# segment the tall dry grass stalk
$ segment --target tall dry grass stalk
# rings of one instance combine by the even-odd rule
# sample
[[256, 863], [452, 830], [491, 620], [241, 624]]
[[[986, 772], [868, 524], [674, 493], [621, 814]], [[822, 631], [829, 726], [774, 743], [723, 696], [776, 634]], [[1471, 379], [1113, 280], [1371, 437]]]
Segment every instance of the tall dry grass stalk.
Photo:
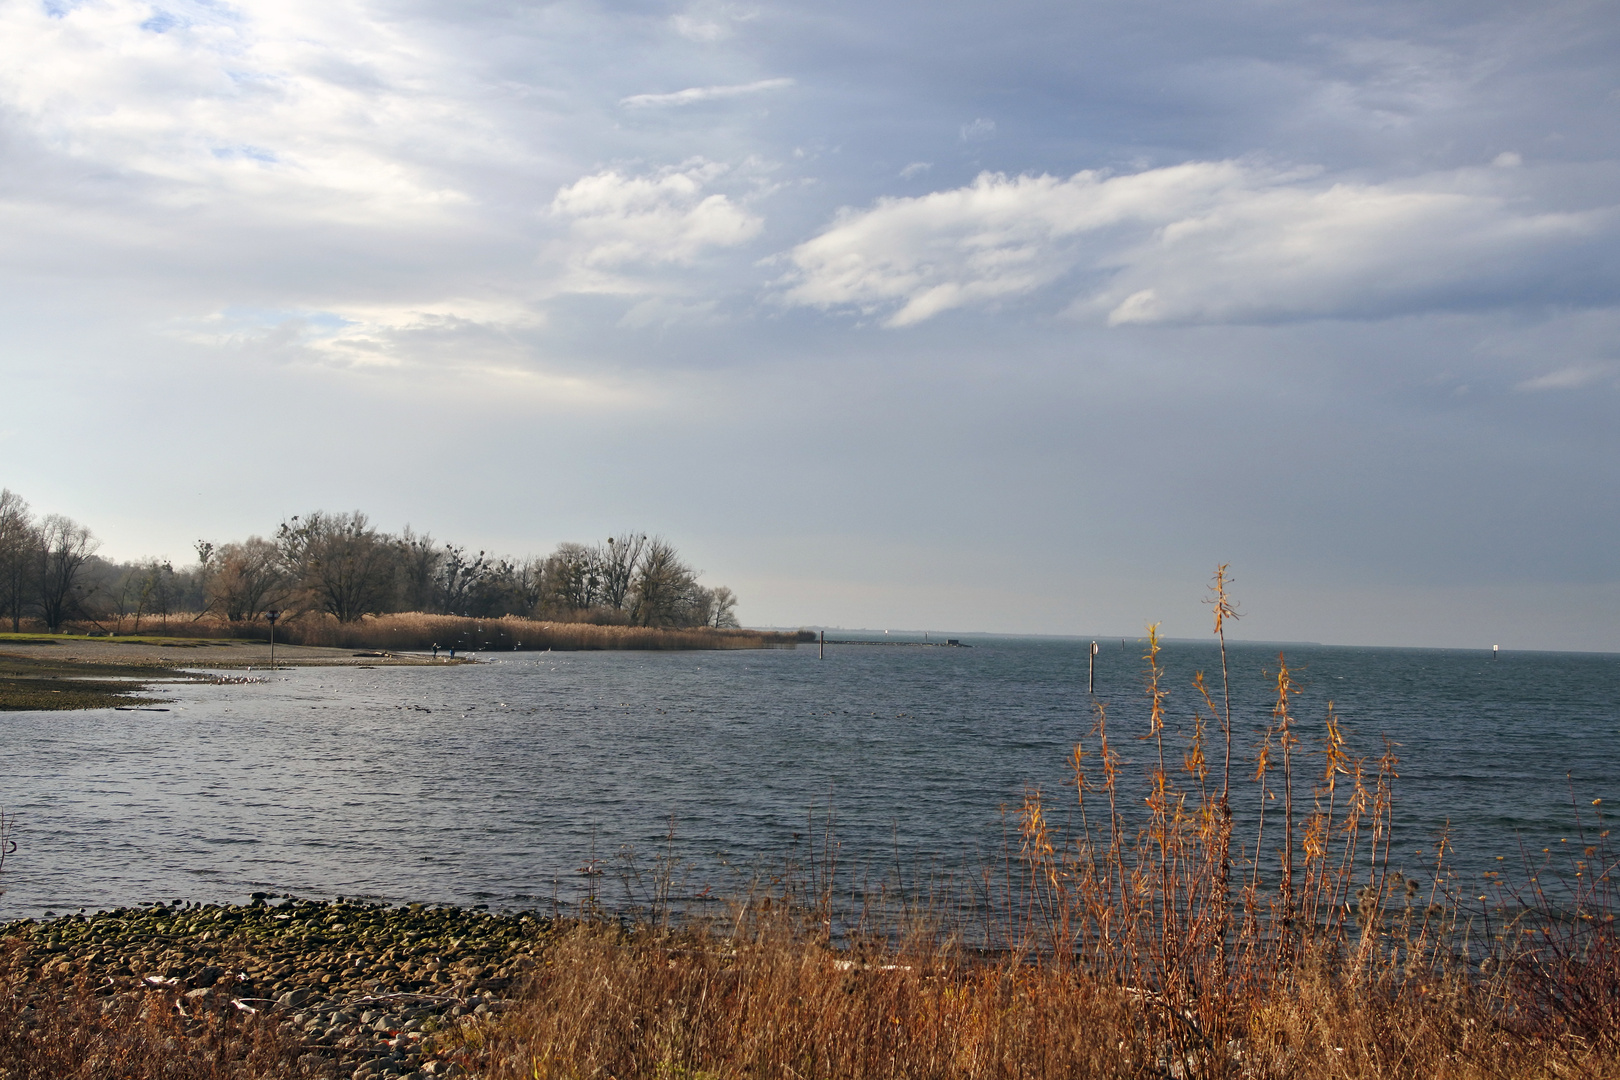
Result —
[[779, 907], [733, 925], [673, 933], [596, 924], [576, 926], [558, 939], [519, 1007], [497, 1025], [461, 1029], [444, 1040], [466, 1068], [492, 1080], [644, 1080], [798, 1077], [901, 1080], [1044, 1080], [1051, 1077], [1120, 1078], [1488, 1078], [1620, 1077], [1614, 1058], [1577, 1038], [1530, 1038], [1502, 1023], [1486, 994], [1456, 974], [1418, 990], [1400, 984], [1356, 984], [1320, 967], [1242, 994], [1242, 1022], [1217, 1040], [1193, 1012], [1161, 993], [1062, 966], [978, 953], [926, 933], [851, 949], [829, 949], [790, 907]]
[[1574, 834], [1536, 853], [1522, 849], [1517, 874], [1491, 873], [1489, 891], [1479, 901], [1495, 900], [1486, 910], [1497, 918], [1484, 926], [1482, 970], [1493, 972], [1503, 1011], [1511, 1013], [1528, 1030], [1569, 1030], [1586, 1043], [1620, 1059], [1620, 935], [1616, 927], [1617, 897], [1615, 874], [1620, 865], [1597, 798], [1584, 810], [1574, 798]]
[[[996, 945], [1058, 970], [1068, 968], [1158, 1000], [1180, 1021], [1163, 1033], [1178, 1059], [1202, 1076], [1228, 1059], [1227, 1044], [1246, 1035], [1256, 1002], [1296, 993], [1306, 979], [1365, 992], [1451, 978], [1461, 910], [1433, 901], [1415, 921], [1409, 904], [1393, 910], [1387, 885], [1392, 787], [1399, 761], [1390, 745], [1373, 761], [1350, 753], [1331, 703], [1319, 724], [1306, 726], [1293, 709], [1300, 686], [1282, 653], [1271, 676], [1275, 691], [1269, 722], [1250, 749], [1247, 782], [1233, 774], [1242, 752], [1235, 745], [1223, 632], [1237, 613], [1225, 565], [1217, 569], [1211, 600], [1223, 660], [1219, 707], [1202, 672], [1193, 681], [1192, 709], [1178, 722], [1172, 718], [1157, 626], [1149, 626], [1143, 665], [1148, 724], [1135, 738], [1151, 745], [1145, 780], [1127, 780], [1106, 704], [1097, 703], [1089, 738], [1078, 741], [1071, 755], [1076, 827], [1055, 831], [1044, 792], [1028, 792], [1019, 819], [1022, 880], [1001, 898], [1006, 932]], [[1250, 805], [1251, 836], [1234, 835], [1234, 799]], [[1221, 733], [1220, 774], [1212, 778], [1208, 745], [1211, 730]]]

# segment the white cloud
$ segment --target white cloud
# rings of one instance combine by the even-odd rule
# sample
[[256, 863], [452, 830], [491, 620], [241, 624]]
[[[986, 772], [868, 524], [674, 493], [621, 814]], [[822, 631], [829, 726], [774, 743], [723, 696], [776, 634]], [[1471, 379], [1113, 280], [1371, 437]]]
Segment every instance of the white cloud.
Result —
[[729, 25], [717, 20], [709, 20], [682, 14], [673, 17], [672, 23], [677, 32], [690, 40], [707, 43], [723, 40], [731, 36], [732, 31]]
[[415, 161], [412, 147], [433, 144], [438, 158], [508, 156], [509, 150], [478, 116], [443, 94], [422, 94], [452, 66], [421, 40], [406, 39], [358, 5], [297, 0], [242, 3], [234, 7], [182, 0], [161, 9], [133, 0], [90, 0], [54, 11], [35, 3], [0, 4], [0, 101], [47, 153], [142, 182], [142, 196], [167, 208], [186, 208], [232, 200], [253, 202], [263, 215], [354, 223], [415, 220], [467, 202], [467, 194]]
[[1186, 166], [1109, 180], [1089, 171], [1065, 181], [1049, 176], [1009, 178], [1000, 174], [982, 174], [969, 186], [913, 198], [885, 198], [869, 211], [844, 210], [830, 229], [794, 249], [791, 256], [796, 269], [786, 294], [790, 302], [823, 307], [854, 306], [870, 313], [898, 305], [888, 322], [896, 327], [918, 322], [942, 311], [1030, 292], [1059, 278], [1081, 258], [1069, 239], [1155, 212], [1188, 213], [1234, 182], [1242, 168], [1230, 162], [1207, 166]]
[[757, 17], [757, 10], [730, 4], [706, 2], [695, 5], [686, 11], [672, 17], [671, 24], [679, 35], [692, 41], [709, 44], [726, 40], [734, 36], [736, 23], [749, 21]]
[[649, 402], [643, 393], [608, 374], [583, 374], [549, 370], [531, 338], [547, 321], [533, 304], [513, 298], [449, 298], [428, 303], [357, 305], [331, 310], [224, 310], [201, 318], [172, 320], [164, 329], [171, 337], [194, 345], [308, 370], [344, 371], [376, 377], [399, 376], [403, 385], [474, 383], [508, 392], [531, 393], [549, 403], [591, 407], [641, 406]]
[[985, 118], [978, 118], [960, 127], [959, 134], [962, 141], [967, 142], [984, 140], [994, 135], [996, 130], [996, 123], [992, 120]]
[[689, 88], [669, 93], [653, 93], [633, 95], [622, 99], [620, 105], [629, 108], [638, 108], [680, 106], [708, 101], [729, 99], [792, 86], [795, 81], [790, 78], [773, 78], [744, 84], [722, 85]]
[[445, 345], [458, 355], [452, 366], [465, 366], [470, 356], [492, 342], [499, 344], [498, 352], [510, 358], [524, 350], [511, 348], [510, 334], [540, 328], [545, 318], [531, 303], [501, 298], [448, 298], [421, 304], [396, 303], [343, 305], [327, 310], [301, 311], [234, 309], [217, 312], [202, 318], [174, 320], [167, 329], [173, 336], [191, 343], [260, 354], [276, 359], [338, 367], [393, 368], [440, 364]]
[[900, 170], [899, 176], [903, 179], [910, 179], [927, 172], [933, 167], [931, 162], [916, 161], [909, 164]]
[[698, 159], [638, 177], [614, 169], [590, 175], [559, 191], [550, 208], [553, 215], [568, 222], [569, 235], [563, 256], [570, 270], [565, 292], [643, 292], [645, 287], [627, 277], [623, 271], [666, 265], [690, 265], [709, 249], [734, 247], [755, 238], [764, 222], [724, 193], [707, 190], [730, 170], [727, 166]]
[[1614, 374], [1615, 365], [1589, 365], [1567, 367], [1517, 384], [1515, 389], [1527, 392], [1578, 389], [1594, 384]]
[[[1579, 212], [1537, 211], [1489, 183], [1501, 170], [1475, 170], [1422, 177], [1403, 183], [1328, 182], [1315, 172], [1286, 171], [1231, 160], [1192, 163], [1118, 176], [1088, 170], [1067, 178], [983, 174], [966, 187], [910, 198], [885, 198], [868, 210], [843, 210], [827, 230], [791, 251], [794, 270], [783, 282], [788, 303], [885, 314], [888, 326], [910, 325], [947, 310], [1024, 296], [1073, 274], [1087, 279], [1070, 312], [1116, 325], [1130, 323], [1262, 322], [1325, 317], [1379, 317], [1406, 311], [1555, 299], [1559, 283], [1549, 268], [1566, 273], [1616, 231], [1615, 207]], [[1617, 282], [1599, 281], [1597, 291], [1613, 296]]]

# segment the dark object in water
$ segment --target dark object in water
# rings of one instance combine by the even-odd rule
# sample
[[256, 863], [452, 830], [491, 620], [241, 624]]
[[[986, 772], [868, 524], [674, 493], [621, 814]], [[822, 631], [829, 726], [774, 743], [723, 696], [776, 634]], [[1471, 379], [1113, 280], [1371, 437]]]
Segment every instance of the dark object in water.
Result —
[[944, 647], [971, 648], [971, 646], [962, 642], [958, 639], [948, 639], [944, 642], [934, 641], [901, 641], [838, 639], [826, 638], [823, 644], [844, 645], [868, 645], [898, 647]]

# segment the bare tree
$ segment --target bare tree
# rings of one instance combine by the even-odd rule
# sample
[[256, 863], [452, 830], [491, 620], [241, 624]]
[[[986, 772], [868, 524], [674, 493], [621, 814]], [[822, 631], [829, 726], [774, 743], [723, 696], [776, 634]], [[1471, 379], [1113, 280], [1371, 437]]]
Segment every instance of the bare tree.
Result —
[[265, 611], [283, 602], [286, 598], [288, 581], [277, 546], [255, 535], [242, 543], [226, 544], [210, 551], [209, 573], [205, 588], [205, 596], [209, 608], [224, 614], [231, 622], [255, 620]]
[[10, 489], [0, 489], [0, 615], [10, 616], [13, 632], [19, 632], [22, 613], [30, 602], [37, 562], [38, 537], [28, 503]]
[[560, 613], [572, 613], [590, 610], [601, 602], [601, 566], [597, 550], [575, 543], [563, 543], [546, 559], [542, 575], [543, 601], [545, 606]]
[[597, 549], [597, 559], [600, 570], [600, 604], [615, 609], [624, 609], [630, 604], [637, 571], [649, 543], [648, 537], [644, 534], [629, 533], [614, 537], [610, 536], [603, 547]]
[[174, 600], [175, 588], [175, 573], [171, 562], [167, 559], [161, 560], [153, 558], [142, 565], [135, 630], [139, 633], [139, 622], [143, 613], [149, 615], [155, 614], [161, 617], [164, 628]]
[[[632, 622], [646, 626], [692, 625], [697, 591], [696, 574], [679, 557], [672, 545], [657, 536], [646, 542], [638, 561], [631, 597]], [[703, 622], [708, 617], [704, 611]]]
[[394, 570], [394, 545], [372, 527], [364, 513], [328, 514], [318, 511], [301, 520], [296, 516], [278, 529], [276, 545], [285, 566], [292, 568], [311, 605], [347, 623], [385, 608]]
[[52, 631], [58, 631], [70, 616], [83, 607], [84, 599], [80, 578], [85, 566], [100, 545], [87, 528], [62, 515], [50, 515], [43, 520], [39, 532], [39, 606], [46, 625]]
[[443, 547], [439, 560], [436, 582], [438, 610], [446, 614], [469, 614], [472, 597], [492, 570], [484, 550], [469, 559], [465, 548], [447, 543]]
[[469, 592], [467, 612], [476, 617], [491, 618], [509, 614], [526, 613], [534, 607], [534, 601], [529, 599], [524, 566], [507, 559], [502, 559], [490, 564]]
[[140, 567], [127, 565], [119, 568], [119, 572], [108, 590], [109, 609], [108, 613], [114, 620], [115, 633], [123, 633], [123, 620], [134, 606], [135, 611], [135, 624], [134, 631], [138, 633], [140, 614]]
[[545, 574], [546, 560], [531, 556], [523, 561], [518, 567], [515, 585], [523, 604], [518, 613], [532, 616], [541, 606], [545, 592]]
[[483, 617], [497, 617], [505, 615], [530, 615], [540, 605], [544, 579], [544, 562], [533, 558], [521, 562], [505, 559], [497, 561], [474, 589], [470, 609], [472, 614]]
[[740, 626], [735, 611], [737, 599], [734, 593], [729, 587], [719, 586], [711, 590], [702, 590], [706, 594], [705, 615], [706, 625], [717, 628], [734, 628]]
[[435, 546], [435, 542], [429, 534], [415, 534], [408, 524], [395, 541], [398, 547], [398, 600], [401, 610], [426, 612], [435, 610], [438, 598], [436, 583], [444, 556]]
[[518, 614], [657, 626], [736, 626], [736, 598], [728, 588], [704, 588], [667, 540], [632, 531], [610, 537], [602, 545], [562, 544], [548, 557], [513, 560], [436, 541], [407, 527], [398, 536], [379, 532], [360, 511], [344, 514], [318, 512], [284, 521], [270, 542], [255, 536], [238, 543], [196, 542], [197, 565], [177, 571], [164, 559], [114, 564], [94, 556], [98, 544], [87, 528], [59, 515], [35, 523], [24, 500], [0, 488], [0, 617], [10, 614], [12, 629], [19, 630], [24, 611], [37, 610], [50, 628], [59, 629], [66, 620], [116, 616], [118, 631], [132, 612], [137, 632], [152, 618], [184, 610], [197, 620], [212, 612], [232, 622], [256, 619], [272, 606], [325, 611], [346, 622], [370, 614], [414, 609], [484, 617]]

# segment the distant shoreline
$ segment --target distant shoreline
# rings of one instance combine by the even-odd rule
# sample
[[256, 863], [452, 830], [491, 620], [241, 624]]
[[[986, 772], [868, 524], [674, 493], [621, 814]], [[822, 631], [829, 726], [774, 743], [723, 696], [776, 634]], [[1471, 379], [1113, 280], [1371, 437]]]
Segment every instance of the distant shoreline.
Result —
[[[182, 669], [244, 670], [270, 668], [269, 643], [236, 640], [79, 638], [63, 635], [7, 635], [0, 635], [0, 712], [102, 709], [157, 709], [168, 702], [155, 696], [164, 684], [250, 681], [241, 677], [187, 674]], [[278, 645], [275, 651], [276, 667], [329, 667], [418, 666], [435, 664], [432, 658], [389, 654], [362, 656], [351, 650]], [[471, 662], [446, 657], [437, 662], [444, 664]]]
[[[232, 678], [181, 674], [181, 669], [248, 670], [270, 668], [272, 651], [267, 639], [229, 637], [104, 636], [34, 633], [0, 634], [0, 711], [57, 711], [108, 708], [160, 708], [165, 702], [150, 695], [167, 682], [240, 681]], [[479, 620], [440, 616], [384, 617], [323, 629], [338, 640], [328, 644], [275, 644], [275, 667], [351, 667], [448, 666], [474, 662], [473, 654], [493, 651], [716, 650], [794, 648], [801, 638], [800, 634], [719, 629], [675, 629], [542, 623], [519, 619]]]

